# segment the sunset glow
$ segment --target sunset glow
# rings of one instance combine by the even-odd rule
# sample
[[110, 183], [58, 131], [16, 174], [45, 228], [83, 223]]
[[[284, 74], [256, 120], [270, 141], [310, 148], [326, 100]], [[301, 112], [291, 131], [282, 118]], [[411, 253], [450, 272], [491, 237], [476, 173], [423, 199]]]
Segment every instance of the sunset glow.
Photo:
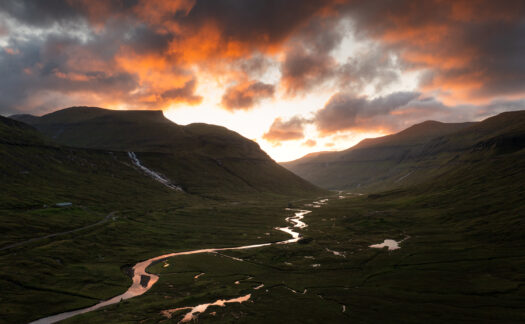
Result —
[[3, 78], [0, 87], [0, 114], [7, 115], [25, 113], [39, 115], [69, 106], [96, 106], [114, 109], [162, 109], [166, 117], [179, 124], [202, 122], [224, 126], [256, 141], [276, 161], [293, 160], [311, 152], [346, 149], [364, 138], [388, 134], [425, 120], [454, 121], [480, 120], [503, 111], [525, 109], [525, 72], [518, 62], [525, 57], [524, 47], [519, 45], [523, 38], [523, 18], [518, 14], [525, 9], [523, 1], [506, 1], [499, 3], [480, 1], [473, 7], [469, 1], [379, 2], [372, 6], [363, 1], [288, 1], [227, 4], [223, 1], [188, 0], [120, 2], [78, 0], [52, 3], [36, 2], [31, 5], [8, 1], [0, 5], [0, 67]]

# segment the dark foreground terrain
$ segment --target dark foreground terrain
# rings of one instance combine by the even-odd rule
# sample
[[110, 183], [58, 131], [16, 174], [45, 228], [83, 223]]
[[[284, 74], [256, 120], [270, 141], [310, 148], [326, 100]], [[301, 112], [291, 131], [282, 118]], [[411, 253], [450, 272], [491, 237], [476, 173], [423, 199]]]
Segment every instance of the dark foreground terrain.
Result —
[[[525, 229], [525, 192], [521, 172], [525, 161], [523, 152], [514, 156], [516, 162], [508, 165], [496, 160], [487, 165], [494, 173], [472, 164], [468, 174], [462, 170], [437, 180], [405, 190], [372, 195], [345, 194], [331, 197], [327, 204], [320, 208], [312, 208], [301, 203], [295, 206], [314, 210], [304, 218], [309, 227], [301, 231], [306, 238], [297, 244], [223, 253], [244, 260], [240, 261], [214, 254], [177, 257], [151, 267], [151, 271], [160, 274], [160, 280], [147, 295], [102, 310], [65, 321], [72, 323], [138, 322], [155, 323], [167, 320], [162, 311], [251, 294], [251, 299], [243, 304], [229, 304], [225, 307], [211, 307], [198, 317], [199, 322], [229, 322], [268, 323], [272, 322], [315, 323], [321, 322], [396, 323], [465, 323], [519, 323], [525, 318], [525, 247], [523, 236]], [[398, 250], [373, 249], [368, 246], [388, 239], [403, 240]], [[171, 321], [178, 322], [187, 311], [172, 313]]]
[[[285, 207], [313, 210], [303, 218], [308, 227], [296, 230], [304, 237], [297, 243], [244, 250], [174, 257], [151, 266], [148, 271], [159, 274], [160, 280], [146, 294], [97, 311], [68, 319], [64, 323], [178, 323], [189, 310], [165, 311], [251, 294], [249, 301], [210, 307], [198, 316], [199, 322], [296, 323], [342, 322], [373, 323], [470, 322], [516, 323], [525, 320], [525, 187], [524, 183], [525, 153], [523, 149], [501, 150], [495, 145], [469, 153], [466, 159], [436, 176], [408, 186], [362, 195], [357, 192], [325, 192], [298, 180], [286, 192], [272, 191], [250, 183], [256, 193], [244, 194], [231, 187], [210, 186], [187, 181], [187, 192], [173, 191], [134, 168], [125, 152], [63, 147], [49, 142], [33, 129], [5, 121], [0, 133], [6, 139], [0, 147], [2, 156], [2, 195], [1, 200], [2, 234], [0, 249], [1, 323], [23, 323], [61, 312], [88, 306], [124, 292], [130, 285], [129, 269], [136, 262], [170, 252], [281, 241], [291, 237], [275, 228], [288, 225], [284, 219], [295, 212]], [[137, 153], [146, 166], [169, 169], [154, 153]], [[398, 250], [369, 248], [386, 239], [402, 241]], [[317, 209], [310, 203], [325, 197], [329, 200]], [[55, 207], [57, 202], [74, 202], [70, 207]]]

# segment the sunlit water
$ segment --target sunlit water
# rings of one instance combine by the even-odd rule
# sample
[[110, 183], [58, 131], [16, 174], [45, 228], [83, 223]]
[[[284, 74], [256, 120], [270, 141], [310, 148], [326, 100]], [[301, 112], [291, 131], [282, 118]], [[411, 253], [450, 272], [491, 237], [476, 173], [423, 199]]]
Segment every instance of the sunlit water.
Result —
[[[274, 243], [267, 243], [225, 248], [214, 248], [172, 253], [162, 255], [137, 263], [133, 268], [132, 284], [127, 291], [122, 294], [89, 307], [62, 313], [47, 317], [32, 322], [29, 324], [51, 324], [81, 314], [87, 313], [104, 307], [110, 305], [118, 303], [123, 300], [129, 299], [143, 294], [149, 290], [159, 279], [157, 275], [148, 273], [146, 269], [153, 263], [164, 261], [175, 256], [208, 253], [214, 253], [222, 251], [240, 250], [256, 248], [268, 246], [274, 244], [289, 244], [299, 241], [301, 235], [293, 229], [296, 228], [304, 228], [308, 226], [302, 220], [306, 214], [312, 212], [308, 210], [297, 210], [286, 208], [295, 212], [294, 216], [287, 217], [286, 221], [292, 224], [292, 226], [284, 227], [277, 227], [276, 229], [291, 235], [291, 239]], [[206, 310], [209, 306], [223, 306], [227, 303], [241, 303], [250, 299], [251, 294], [228, 300], [218, 300], [213, 303], [199, 305], [192, 307], [186, 307], [170, 310], [170, 317], [173, 312], [181, 310], [189, 310], [181, 322], [185, 322], [195, 318], [196, 314], [201, 313]], [[328, 199], [324, 199], [313, 203], [317, 205], [325, 204]], [[197, 279], [202, 273], [194, 278]]]
[[389, 251], [390, 250], [396, 250], [400, 248], [399, 244], [400, 244], [409, 238], [408, 235], [407, 237], [400, 241], [399, 242], [394, 240], [389, 239], [385, 239], [383, 243], [375, 244], [369, 246], [369, 247], [374, 248], [382, 248], [387, 247]]
[[213, 306], [217, 306], [224, 307], [228, 303], [242, 303], [249, 300], [252, 294], [248, 294], [243, 296], [227, 300], [220, 299], [212, 303], [201, 304], [193, 307], [184, 307], [166, 310], [165, 310], [160, 313], [169, 319], [172, 317], [172, 314], [181, 310], [189, 310], [182, 319], [179, 323], [188, 322], [197, 318], [198, 314], [202, 313], [206, 311], [208, 307]]

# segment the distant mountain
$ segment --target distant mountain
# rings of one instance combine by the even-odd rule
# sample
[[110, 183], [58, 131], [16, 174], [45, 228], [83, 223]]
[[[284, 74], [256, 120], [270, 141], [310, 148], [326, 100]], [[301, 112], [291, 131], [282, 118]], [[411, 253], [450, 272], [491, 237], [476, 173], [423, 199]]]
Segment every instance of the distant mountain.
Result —
[[[323, 191], [280, 166], [261, 150], [257, 144], [226, 128], [207, 124], [193, 124], [186, 126], [177, 125], [164, 117], [161, 111], [117, 111], [91, 107], [71, 107], [39, 117], [28, 115], [13, 115], [12, 119], [30, 124], [31, 132], [36, 133], [35, 129], [57, 144], [73, 148], [127, 153], [133, 152], [143, 165], [190, 193], [213, 197], [222, 197], [237, 194], [271, 194], [288, 195], [319, 194]], [[129, 157], [126, 162], [132, 167], [132, 161]]]
[[365, 139], [355, 146], [343, 151], [311, 154], [294, 161], [282, 163], [288, 169], [317, 185], [331, 189], [344, 189], [362, 191], [385, 189], [417, 183], [447, 172], [459, 164], [464, 165], [491, 155], [513, 152], [525, 148], [525, 111], [503, 113], [480, 122], [468, 123], [442, 123], [434, 121], [428, 121], [415, 125], [396, 134], [370, 139]]

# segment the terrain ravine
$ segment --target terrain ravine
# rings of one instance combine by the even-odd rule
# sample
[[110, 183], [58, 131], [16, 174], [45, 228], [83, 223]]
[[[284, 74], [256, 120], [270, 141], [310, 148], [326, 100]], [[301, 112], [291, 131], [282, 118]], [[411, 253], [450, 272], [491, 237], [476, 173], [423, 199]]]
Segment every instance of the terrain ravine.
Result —
[[[250, 249], [268, 246], [275, 244], [288, 244], [298, 242], [301, 238], [300, 233], [294, 230], [308, 226], [302, 220], [306, 214], [310, 213], [310, 210], [294, 209], [287, 208], [286, 210], [295, 212], [294, 216], [287, 217], [286, 220], [291, 226], [274, 228], [277, 230], [290, 234], [292, 238], [283, 241], [241, 246], [235, 247], [202, 249], [189, 251], [171, 253], [158, 256], [139, 262], [133, 266], [132, 284], [127, 291], [110, 299], [98, 303], [89, 307], [62, 313], [43, 318], [32, 322], [29, 324], [46, 324], [55, 323], [77, 315], [86, 313], [141, 295], [151, 289], [154, 284], [159, 280], [158, 276], [147, 272], [147, 268], [151, 265], [176, 256], [209, 253], [215, 253], [220, 251], [239, 250]], [[196, 313], [210, 305], [219, 305], [224, 306], [225, 303], [239, 302], [243, 302], [249, 299], [250, 294], [229, 300], [219, 300], [214, 303], [198, 305], [193, 307], [187, 307], [179, 309], [181, 310], [189, 310], [181, 322], [186, 322], [194, 318]], [[319, 207], [326, 203], [327, 199], [322, 199], [313, 203], [313, 207]]]

